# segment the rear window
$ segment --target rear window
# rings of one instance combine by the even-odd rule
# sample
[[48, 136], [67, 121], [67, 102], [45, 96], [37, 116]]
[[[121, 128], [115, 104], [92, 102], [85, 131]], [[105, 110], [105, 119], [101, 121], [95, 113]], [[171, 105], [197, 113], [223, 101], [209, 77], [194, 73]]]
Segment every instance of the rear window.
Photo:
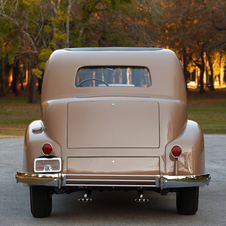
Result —
[[150, 73], [147, 67], [137, 67], [115, 66], [99, 66], [97, 67], [81, 67], [78, 71], [76, 77], [75, 86], [78, 87], [96, 87], [117, 86], [140, 87], [149, 87], [151, 86], [151, 82]]

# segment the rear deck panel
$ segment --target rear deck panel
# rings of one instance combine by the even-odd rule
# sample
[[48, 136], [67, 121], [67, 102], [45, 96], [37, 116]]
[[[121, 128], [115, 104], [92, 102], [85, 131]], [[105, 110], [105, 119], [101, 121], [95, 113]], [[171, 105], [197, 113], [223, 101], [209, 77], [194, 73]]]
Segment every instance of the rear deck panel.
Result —
[[159, 107], [157, 102], [140, 102], [112, 101], [86, 102], [77, 101], [68, 103], [68, 148], [96, 148], [103, 147], [112, 148], [121, 147], [125, 148], [127, 147], [140, 148], [138, 147], [147, 148], [159, 148]]

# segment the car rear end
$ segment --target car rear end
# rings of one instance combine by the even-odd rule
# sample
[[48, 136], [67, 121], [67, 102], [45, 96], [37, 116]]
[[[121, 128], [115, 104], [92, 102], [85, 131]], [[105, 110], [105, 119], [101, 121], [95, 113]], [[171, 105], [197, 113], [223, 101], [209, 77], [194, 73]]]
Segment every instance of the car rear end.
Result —
[[[48, 61], [43, 83], [42, 102], [42, 120], [34, 121], [28, 126], [25, 137], [24, 172], [16, 175], [17, 181], [30, 185], [31, 195], [31, 207], [34, 217], [41, 217], [48, 216], [51, 212], [51, 193], [70, 193], [75, 191], [84, 190], [85, 194], [79, 201], [91, 201], [90, 195], [92, 190], [138, 190], [137, 202], [147, 201], [143, 195], [143, 191], [151, 190], [164, 194], [171, 192], [177, 192], [177, 210], [183, 214], [194, 214], [198, 207], [198, 187], [209, 183], [210, 177], [205, 171], [205, 162], [203, 135], [201, 128], [198, 124], [187, 119], [187, 105], [185, 84], [181, 66], [174, 53], [170, 50], [142, 48], [144, 49], [122, 48], [96, 49], [73, 49], [57, 51], [52, 55]], [[45, 196], [44, 201], [38, 201], [35, 196]], [[185, 207], [192, 202], [191, 207]]]

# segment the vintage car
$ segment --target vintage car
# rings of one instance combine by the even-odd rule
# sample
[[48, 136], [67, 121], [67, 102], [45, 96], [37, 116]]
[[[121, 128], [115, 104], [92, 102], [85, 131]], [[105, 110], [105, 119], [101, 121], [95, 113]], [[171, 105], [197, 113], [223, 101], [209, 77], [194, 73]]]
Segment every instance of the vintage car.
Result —
[[42, 119], [31, 122], [25, 133], [23, 172], [17, 172], [16, 181], [30, 187], [30, 195], [31, 211], [34, 217], [46, 217], [51, 214], [52, 206], [52, 195], [84, 190], [84, 196], [78, 200], [85, 202], [92, 201], [91, 194], [92, 190], [125, 190], [135, 190], [139, 193], [135, 200], [139, 202], [147, 202], [143, 192], [154, 191], [166, 196], [167, 192], [176, 192], [176, 208], [180, 214], [190, 215], [195, 214], [198, 208], [199, 187], [209, 184], [210, 176], [205, 170], [205, 158], [203, 134], [200, 126], [195, 122], [187, 119], [187, 100], [185, 82], [181, 64], [173, 51], [160, 48], [118, 48], [72, 48], [54, 51], [46, 64], [41, 97], [41, 107]]

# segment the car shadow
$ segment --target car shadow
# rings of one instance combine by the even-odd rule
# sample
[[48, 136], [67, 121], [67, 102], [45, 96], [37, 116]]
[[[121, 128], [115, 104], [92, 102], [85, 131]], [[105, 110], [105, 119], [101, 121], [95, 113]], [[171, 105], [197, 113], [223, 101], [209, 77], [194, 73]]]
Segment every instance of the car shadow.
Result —
[[77, 199], [83, 197], [84, 192], [76, 192], [69, 195], [55, 195], [53, 198], [53, 211], [50, 218], [65, 218], [78, 221], [82, 224], [87, 224], [90, 222], [113, 222], [116, 224], [123, 221], [128, 223], [129, 222], [135, 222], [139, 223], [140, 220], [150, 222], [150, 218], [166, 217], [167, 216], [178, 215], [176, 208], [175, 193], [170, 193], [166, 196], [161, 196], [160, 194], [153, 192], [144, 191], [144, 197], [149, 199], [149, 202], [142, 203], [134, 202], [138, 195], [136, 191], [123, 192], [125, 191], [107, 191], [101, 192], [97, 191], [93, 191], [92, 196], [93, 201], [85, 203], [83, 202], [78, 202]]

